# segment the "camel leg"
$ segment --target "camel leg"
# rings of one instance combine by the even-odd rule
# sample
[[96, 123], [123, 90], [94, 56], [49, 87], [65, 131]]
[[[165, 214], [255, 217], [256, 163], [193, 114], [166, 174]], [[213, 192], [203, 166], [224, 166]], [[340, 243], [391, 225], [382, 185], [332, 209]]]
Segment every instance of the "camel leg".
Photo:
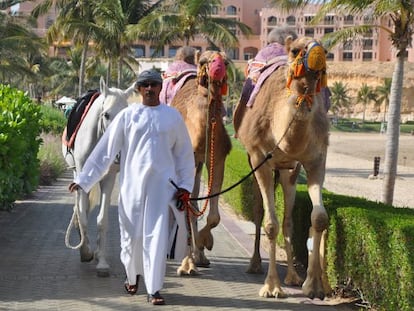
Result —
[[115, 182], [116, 175], [118, 171], [117, 166], [113, 165], [105, 176], [100, 182], [101, 196], [100, 205], [100, 209], [99, 213], [97, 217], [97, 247], [95, 251], [95, 258], [97, 261], [97, 275], [101, 277], [108, 277], [110, 267], [106, 260], [107, 228], [108, 230], [108, 211], [110, 204], [111, 198], [111, 194], [113, 190]]
[[320, 248], [323, 231], [328, 228], [328, 216], [323, 204], [322, 197], [322, 187], [323, 183], [325, 162], [323, 160], [321, 165], [314, 166], [310, 165], [309, 169], [304, 165], [308, 178], [308, 191], [313, 207], [311, 215], [311, 224], [313, 231], [313, 241], [312, 250], [308, 262], [307, 276], [302, 286], [303, 291], [305, 295], [312, 299], [316, 297], [322, 300], [325, 296], [325, 292], [322, 280], [322, 273], [320, 253]]
[[[196, 231], [197, 218], [192, 215], [190, 215], [191, 219], [190, 218], [191, 241], [189, 241], [188, 254], [182, 261], [180, 266], [177, 270], [177, 275], [180, 276], [185, 275], [189, 275], [193, 276], [198, 274], [198, 269], [197, 271], [196, 263], [194, 257], [194, 250], [193, 248], [195, 244], [194, 237], [194, 231]], [[185, 212], [188, 213], [188, 211]]]
[[[189, 229], [191, 232], [191, 239], [189, 242], [189, 250], [188, 254], [182, 261], [180, 266], [177, 270], [177, 276], [188, 275], [195, 275], [199, 273], [196, 267], [196, 263], [202, 263], [201, 256], [199, 251], [196, 245], [196, 242], [198, 235], [197, 216], [190, 214], [190, 224], [187, 224], [191, 227]], [[203, 162], [199, 161], [198, 162], [196, 158], [195, 177], [194, 184], [192, 192], [192, 197], [195, 198], [199, 197], [201, 174], [202, 172]], [[197, 202], [192, 204], [197, 208]], [[208, 261], [207, 267], [210, 263]]]
[[[201, 255], [200, 258], [204, 264], [208, 262], [209, 265], [209, 260], [205, 257], [204, 252], [204, 248], [210, 250], [213, 248], [214, 240], [212, 233], [212, 229], [216, 227], [220, 223], [219, 204], [219, 197], [218, 195], [209, 199], [209, 212], [207, 218], [206, 225], [198, 232], [197, 247]], [[207, 166], [209, 179], [212, 178], [212, 182], [210, 192], [210, 194], [216, 194], [221, 191], [224, 175], [224, 163], [225, 157], [220, 157], [217, 153], [213, 168], [209, 164], [209, 160]], [[213, 176], [209, 175], [213, 172]]]
[[283, 190], [284, 198], [284, 209], [283, 232], [284, 237], [285, 247], [287, 258], [287, 263], [288, 267], [287, 274], [284, 281], [286, 285], [294, 285], [298, 286], [303, 284], [303, 280], [298, 274], [294, 266], [293, 257], [292, 239], [293, 227], [292, 213], [295, 201], [296, 191], [296, 182], [301, 166], [299, 163], [294, 170], [280, 170], [280, 182]]
[[[89, 208], [89, 196], [86, 192], [81, 189], [79, 189], [76, 194], [76, 199], [77, 203], [76, 203], [79, 209], [79, 219], [80, 227], [78, 228], [80, 237], [82, 234], [84, 237], [83, 243], [80, 248], [80, 258], [81, 262], [89, 262], [93, 259], [94, 255], [90, 247], [87, 228], [88, 224]], [[79, 231], [82, 229], [82, 233]], [[76, 209], [76, 204], [75, 207]]]
[[[207, 267], [210, 265], [210, 261], [206, 258], [203, 251], [204, 247], [200, 240], [199, 234], [197, 217], [193, 216], [191, 218], [192, 244], [192, 256], [197, 266], [203, 267]], [[194, 185], [192, 193], [192, 196], [195, 198], [199, 197], [202, 170], [204, 162], [196, 160], [195, 178]], [[197, 203], [193, 204], [198, 208]]]
[[[268, 298], [269, 297], [283, 298], [287, 296], [282, 289], [281, 284], [276, 267], [276, 239], [279, 228], [279, 224], [276, 215], [274, 201], [275, 203], [274, 188], [273, 171], [267, 164], [258, 169], [255, 174], [263, 198], [264, 212], [264, 230], [266, 235], [269, 240], [270, 247], [268, 272], [264, 284], [259, 293], [260, 296]], [[261, 159], [256, 159], [252, 156], [251, 158], [253, 166], [256, 168]]]
[[249, 265], [246, 272], [254, 274], [261, 274], [263, 273], [261, 256], [260, 253], [261, 228], [264, 216], [263, 201], [257, 182], [256, 178], [253, 176], [253, 193], [254, 195], [253, 210], [255, 229], [255, 236], [254, 249], [252, 257], [251, 257]]

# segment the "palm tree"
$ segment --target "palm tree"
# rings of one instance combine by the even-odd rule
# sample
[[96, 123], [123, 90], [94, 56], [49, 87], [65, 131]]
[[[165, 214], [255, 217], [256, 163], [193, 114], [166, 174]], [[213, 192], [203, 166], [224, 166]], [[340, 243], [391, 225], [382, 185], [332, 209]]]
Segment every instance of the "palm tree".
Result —
[[[115, 18], [120, 21], [118, 30], [114, 33], [109, 32], [110, 37], [105, 40], [98, 41], [98, 49], [108, 61], [107, 83], [109, 84], [110, 70], [112, 63], [117, 67], [117, 87], [121, 87], [123, 82], [122, 78], [125, 77], [125, 73], [130, 72], [126, 75], [129, 76], [135, 72], [138, 67], [138, 63], [131, 48], [132, 44], [136, 41], [137, 37], [128, 35], [127, 28], [130, 25], [136, 25], [143, 17], [147, 15], [159, 5], [164, 0], [155, 2], [147, 0], [119, 0], [119, 5], [116, 11], [114, 11], [119, 17]], [[126, 67], [126, 72], [123, 68]]]
[[392, 80], [388, 115], [387, 138], [385, 151], [384, 174], [382, 190], [382, 202], [388, 204], [392, 204], [393, 200], [398, 158], [400, 127], [401, 99], [403, 89], [404, 69], [404, 61], [406, 53], [406, 49], [411, 46], [414, 32], [414, 8], [413, 1], [409, 0], [392, 1], [384, 0], [332, 0], [328, 1], [324, 0], [317, 1], [311, 0], [271, 0], [274, 4], [279, 5], [286, 9], [290, 9], [305, 5], [309, 3], [318, 3], [322, 5], [315, 18], [320, 21], [328, 12], [337, 11], [357, 14], [361, 13], [365, 13], [373, 18], [382, 19], [387, 17], [390, 21], [389, 26], [376, 24], [351, 27], [330, 34], [328, 42], [332, 46], [349, 38], [352, 38], [374, 28], [380, 28], [387, 32], [395, 50], [396, 60]]
[[47, 41], [50, 44], [64, 40], [72, 40], [75, 46], [82, 46], [81, 60], [79, 72], [79, 84], [78, 91], [79, 97], [83, 92], [85, 82], [86, 62], [90, 43], [95, 42], [101, 42], [101, 40], [111, 40], [111, 38], [118, 37], [118, 33], [121, 29], [123, 18], [117, 11], [119, 8], [119, 1], [108, 0], [92, 3], [86, 0], [44, 0], [32, 10], [32, 16], [36, 18], [48, 12], [52, 7], [56, 8], [58, 16], [52, 26], [48, 29], [47, 36]]
[[144, 40], [153, 42], [157, 44], [158, 50], [167, 44], [171, 44], [177, 42], [181, 42], [188, 46], [198, 35], [202, 35], [212, 46], [219, 47], [226, 49], [237, 46], [238, 42], [235, 30], [237, 27], [244, 35], [248, 35], [252, 32], [248, 26], [238, 21], [232, 19], [216, 17], [212, 16], [213, 10], [221, 5], [221, 0], [165, 0], [149, 14], [141, 19], [137, 25], [129, 27], [129, 35]]
[[351, 100], [351, 99], [348, 94], [348, 86], [342, 82], [340, 81], [336, 81], [330, 86], [330, 90], [332, 94], [330, 99], [331, 101], [331, 106], [330, 110], [336, 115], [340, 114], [343, 110], [348, 110]]
[[[28, 30], [27, 21], [21, 17], [17, 16], [13, 16], [0, 11], [0, 82], [7, 83], [13, 83], [17, 81], [21, 82], [21, 77], [27, 77], [27, 79], [31, 79], [36, 76], [37, 64], [32, 62], [33, 59], [37, 59], [46, 51], [45, 47], [42, 43], [41, 39], [37, 37], [34, 33]], [[6, 4], [2, 2], [1, 7], [2, 9], [7, 8]]]
[[365, 114], [367, 105], [372, 101], [376, 101], [377, 96], [374, 89], [366, 84], [367, 83], [363, 83], [357, 94], [357, 100], [358, 102], [362, 102], [363, 106], [363, 114], [362, 123], [366, 122], [365, 121]]
[[384, 102], [384, 110], [383, 121], [385, 124], [386, 118], [386, 113], [390, 100], [391, 85], [392, 81], [391, 78], [385, 78], [382, 85], [378, 86], [377, 85], [376, 92], [378, 96], [377, 99], [377, 104], [380, 105]]

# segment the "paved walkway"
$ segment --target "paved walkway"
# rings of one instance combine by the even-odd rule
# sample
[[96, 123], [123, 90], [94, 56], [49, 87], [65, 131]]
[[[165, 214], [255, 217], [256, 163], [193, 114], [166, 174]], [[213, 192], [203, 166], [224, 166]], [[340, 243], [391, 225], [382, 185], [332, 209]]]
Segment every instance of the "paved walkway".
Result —
[[[123, 289], [124, 273], [119, 258], [119, 235], [116, 206], [111, 206], [109, 217], [110, 223], [108, 247], [108, 257], [111, 268], [110, 276], [102, 279], [96, 275], [94, 263], [80, 263], [78, 251], [66, 248], [64, 242], [65, 232], [72, 213], [73, 198], [66, 190], [71, 176], [68, 174], [51, 186], [42, 187], [28, 199], [17, 203], [15, 208], [10, 212], [0, 212], [0, 310], [134, 310], [151, 310], [157, 308], [165, 310], [318, 310], [340, 311], [351, 310], [347, 305], [332, 305], [333, 301], [311, 300], [303, 296], [299, 288], [284, 287], [290, 297], [282, 300], [261, 298], [257, 295], [263, 283], [264, 275], [251, 275], [245, 273], [253, 246], [253, 240], [249, 233], [249, 226], [239, 221], [224, 210], [222, 214], [222, 221], [218, 227], [214, 229], [215, 243], [213, 251], [205, 253], [211, 261], [211, 268], [200, 268], [201, 275], [195, 277], [177, 277], [175, 273], [177, 264], [169, 261], [165, 286], [162, 292], [168, 305], [155, 307], [146, 302], [144, 286], [141, 280], [138, 296], [128, 296]], [[97, 227], [90, 228], [93, 237]], [[96, 215], [96, 211], [91, 217], [91, 224]], [[284, 273], [285, 269], [281, 264], [280, 269]], [[266, 269], [267, 260], [263, 262]]]

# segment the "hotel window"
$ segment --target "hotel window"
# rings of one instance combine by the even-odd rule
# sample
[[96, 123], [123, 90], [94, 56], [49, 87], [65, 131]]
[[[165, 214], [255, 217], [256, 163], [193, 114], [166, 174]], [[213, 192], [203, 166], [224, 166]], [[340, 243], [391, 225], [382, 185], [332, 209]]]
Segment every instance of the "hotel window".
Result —
[[363, 61], [371, 61], [372, 59], [372, 52], [363, 52]]
[[233, 48], [231, 49], [230, 49], [226, 51], [226, 55], [231, 59], [238, 59], [239, 57], [239, 53], [238, 49]]
[[276, 26], [277, 24], [277, 18], [274, 16], [272, 16], [268, 18], [267, 21], [269, 26]]
[[364, 39], [363, 42], [363, 50], [372, 50], [373, 46], [373, 40], [371, 39]]
[[234, 6], [228, 6], [227, 9], [227, 15], [237, 15], [237, 8]]
[[134, 45], [136, 46], [132, 46], [132, 50], [134, 54], [135, 58], [145, 57], [145, 46], [143, 45]]
[[328, 15], [324, 17], [324, 24], [327, 25], [333, 25], [334, 23], [334, 18], [336, 18], [332, 15]]
[[151, 46], [150, 49], [150, 56], [153, 57], [163, 57], [164, 55], [164, 49], [162, 48], [159, 50], [157, 50], [157, 47], [153, 46]]
[[343, 49], [346, 50], [351, 50], [353, 49], [353, 45], [352, 41], [348, 41], [343, 44]]
[[296, 18], [294, 16], [291, 16], [287, 17], [286, 21], [287, 25], [295, 25], [296, 21]]
[[171, 58], [175, 57], [176, 54], [179, 47], [177, 46], [170, 46], [168, 52], [168, 57]]
[[312, 20], [314, 16], [307, 15], [309, 16], [305, 16], [305, 24], [309, 24]]
[[349, 25], [354, 24], [354, 17], [352, 15], [348, 15], [344, 17], [344, 24], [345, 24]]
[[315, 28], [306, 28], [305, 31], [305, 36], [310, 37], [314, 37], [315, 30], [313, 29]]
[[343, 60], [346, 61], [352, 61], [352, 52], [344, 52], [343, 55]]

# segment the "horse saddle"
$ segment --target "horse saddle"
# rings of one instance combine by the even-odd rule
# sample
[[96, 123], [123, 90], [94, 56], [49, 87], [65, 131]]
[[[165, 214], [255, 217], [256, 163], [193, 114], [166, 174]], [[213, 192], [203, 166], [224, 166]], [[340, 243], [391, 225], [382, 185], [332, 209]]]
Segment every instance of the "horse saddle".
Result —
[[98, 90], [94, 89], [93, 90], [89, 90], [80, 97], [74, 105], [68, 117], [67, 125], [63, 135], [62, 140], [68, 148], [72, 149], [76, 134], [79, 127], [90, 107], [95, 100], [100, 94]]

